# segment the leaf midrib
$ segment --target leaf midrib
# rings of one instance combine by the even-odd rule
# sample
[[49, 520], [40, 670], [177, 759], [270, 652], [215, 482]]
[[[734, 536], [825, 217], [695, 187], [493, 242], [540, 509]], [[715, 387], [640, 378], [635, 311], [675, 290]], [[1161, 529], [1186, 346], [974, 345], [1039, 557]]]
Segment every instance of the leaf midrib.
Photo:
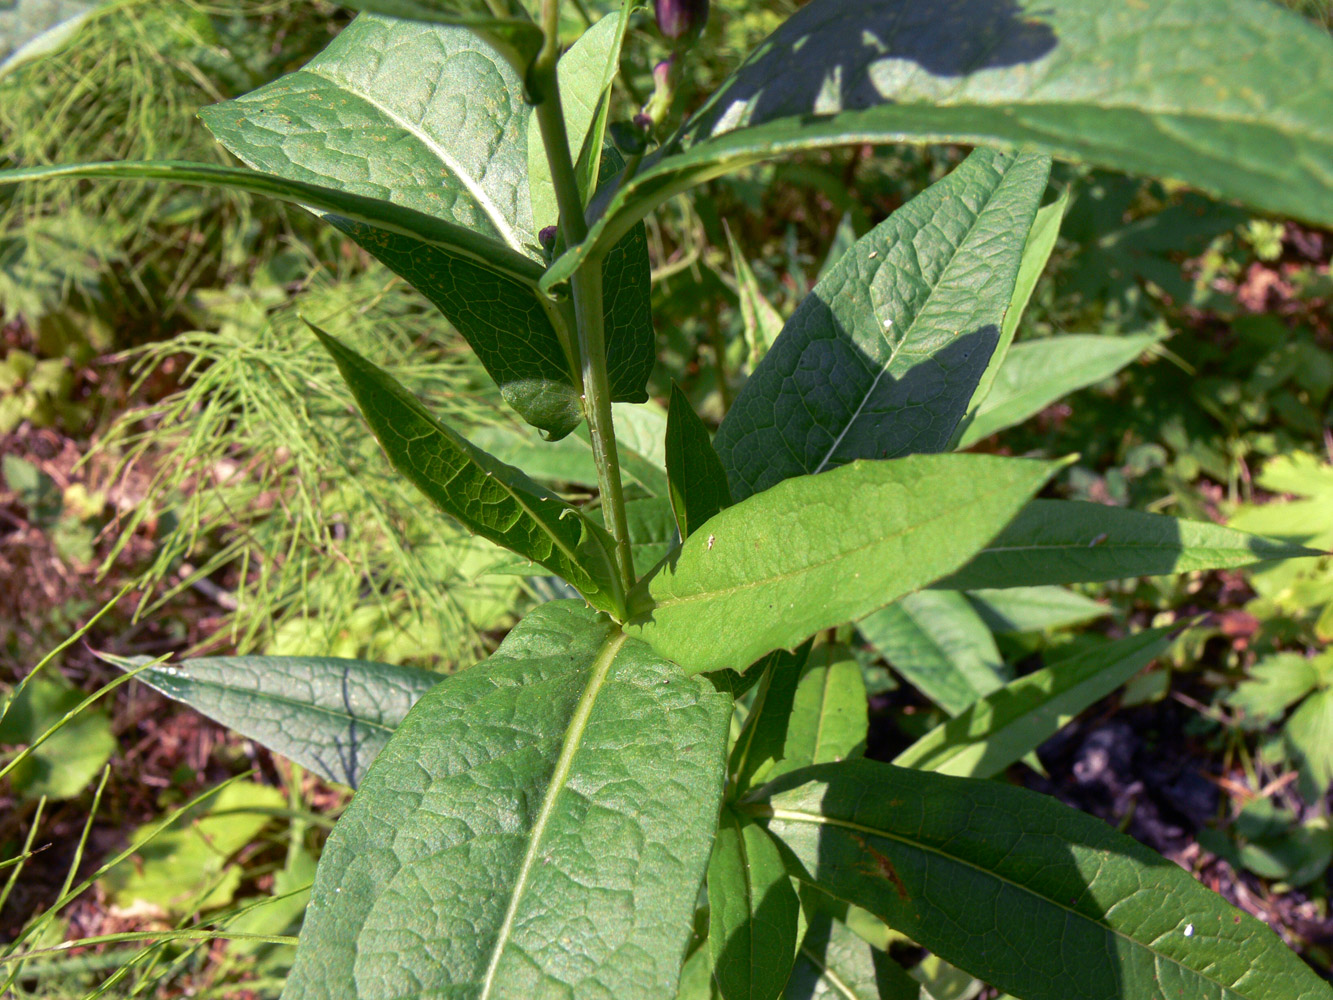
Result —
[[420, 141], [464, 186], [477, 204], [491, 221], [497, 232], [513, 250], [523, 254], [523, 248], [510, 223], [473, 176], [465, 171], [449, 151], [421, 128], [387, 106], [379, 98], [355, 87], [348, 81], [329, 74], [325, 67], [308, 65], [305, 71], [364, 101], [396, 125]]
[[[1225, 995], [1246, 998], [1234, 985], [1229, 985], [1175, 959], [1130, 936], [1110, 925], [1099, 921], [1052, 898], [1044, 896], [1027, 886], [966, 859], [947, 853], [943, 849], [890, 832], [851, 821], [798, 810], [761, 806], [757, 815], [766, 815], [774, 819], [820, 826], [831, 826], [888, 840], [968, 868], [986, 877], [993, 879], [1106, 931], [1135, 947], [1143, 949], [1160, 961], [1164, 961], [1201, 980], [1216, 985]], [[827, 892], [832, 891], [821, 884], [820, 888]]]
[[626, 633], [615, 628], [607, 638], [592, 665], [588, 681], [568, 725], [561, 751], [544, 794], [540, 811], [529, 833], [528, 843], [511, 892], [509, 904], [492, 946], [491, 957], [482, 981], [478, 1000], [490, 1000], [501, 960], [514, 929], [519, 907], [541, 848], [542, 838], [554, 812], [555, 806], [567, 782], [598, 696], [607, 679], [616, 656], [628, 638]]

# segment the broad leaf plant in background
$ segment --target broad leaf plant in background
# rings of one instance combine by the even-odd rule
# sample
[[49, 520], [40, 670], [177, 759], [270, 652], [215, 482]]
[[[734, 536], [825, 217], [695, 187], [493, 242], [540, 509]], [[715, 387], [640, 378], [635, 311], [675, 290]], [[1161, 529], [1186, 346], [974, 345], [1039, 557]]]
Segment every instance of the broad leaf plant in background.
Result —
[[[1047, 198], [1051, 156], [1178, 181], [1277, 215], [1333, 226], [1333, 42], [1266, 0], [812, 0], [763, 42], [683, 124], [670, 128], [671, 86], [708, 10], [704, 1], [656, 0], [657, 22], [676, 50], [657, 70], [658, 90], [633, 120], [613, 122], [614, 88], [634, 4], [614, 5], [571, 43], [556, 0], [362, 0], [358, 17], [308, 65], [244, 97], [203, 109], [203, 123], [245, 166], [117, 162], [9, 169], [0, 183], [58, 177], [156, 180], [231, 188], [290, 201], [319, 214], [415, 287], [462, 333], [513, 408], [552, 442], [578, 432], [595, 458], [596, 500], [577, 503], [464, 438], [374, 363], [314, 325], [395, 470], [471, 531], [515, 553], [515, 572], [553, 577], [574, 596], [537, 605], [483, 664], [442, 679], [393, 665], [331, 658], [237, 657], [127, 666], [144, 680], [356, 793], [321, 856], [286, 998], [635, 999], [917, 996], [918, 982], [862, 933], [868, 921], [1022, 1000], [1333, 997], [1333, 992], [1269, 930], [1134, 841], [1059, 803], [994, 779], [1076, 713], [1126, 681], [1171, 641], [1165, 629], [1139, 632], [1014, 679], [986, 655], [957, 656], [949, 641], [1006, 614], [1088, 614], [1066, 585], [1315, 555], [1297, 544], [1198, 522], [1038, 496], [1065, 462], [970, 453], [963, 449], [1130, 362], [1154, 340], [1071, 337], [1014, 345], [1020, 317], [1054, 244], [1065, 202]], [[770, 158], [838, 144], [942, 143], [976, 147], [958, 167], [850, 246], [786, 320], [751, 297], [751, 374], [713, 436], [679, 390], [669, 398], [661, 464], [621, 440], [656, 359], [644, 217], [691, 186]], [[952, 718], [888, 764], [865, 759], [866, 686], [846, 641], [851, 625]], [[15, 0], [0, 7], [0, 59], [38, 51], [93, 5]]]

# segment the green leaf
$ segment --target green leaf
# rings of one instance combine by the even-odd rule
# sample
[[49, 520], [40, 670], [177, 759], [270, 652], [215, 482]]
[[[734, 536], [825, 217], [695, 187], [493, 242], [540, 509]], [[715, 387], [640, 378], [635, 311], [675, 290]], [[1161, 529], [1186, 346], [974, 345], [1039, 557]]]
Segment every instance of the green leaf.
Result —
[[879, 458], [945, 450], [994, 348], [1017, 273], [1025, 237], [1048, 179], [1049, 159], [1031, 154], [1006, 155], [982, 149], [857, 242], [799, 305], [780, 336], [742, 389], [718, 431], [716, 444], [737, 500], [792, 476], [820, 472], [859, 458]]
[[[473, 231], [542, 267], [529, 190], [526, 135], [530, 114], [517, 73], [496, 50], [466, 27], [422, 23], [362, 14], [307, 66], [243, 97], [205, 108], [200, 115], [218, 140], [250, 166], [277, 175], [388, 202]], [[569, 321], [559, 306], [532, 286], [437, 245], [423, 246], [412, 238], [331, 212], [324, 216], [421, 291], [464, 335], [507, 399], [526, 420], [560, 438], [582, 420]], [[614, 399], [642, 401], [653, 358], [646, 238], [640, 228], [608, 253], [607, 339], [608, 367]]]
[[1315, 662], [1298, 653], [1285, 652], [1269, 655], [1250, 668], [1250, 679], [1242, 682], [1227, 696], [1226, 702], [1230, 707], [1242, 710], [1246, 717], [1258, 721], [1275, 718], [1319, 685], [1321, 677]]
[[1006, 679], [1004, 663], [989, 629], [962, 593], [930, 590], [911, 594], [859, 621], [858, 628], [865, 640], [879, 652], [900, 675], [949, 714], [955, 716], [982, 697], [1002, 687]]
[[842, 760], [863, 754], [868, 730], [868, 711], [866, 691], [859, 664], [845, 646], [826, 644], [815, 650], [802, 669], [793, 697], [781, 758], [765, 773], [756, 775], [755, 780], [768, 780], [780, 774], [811, 764]]
[[1069, 200], [1069, 188], [1066, 188], [1056, 201], [1039, 209], [1027, 237], [1010, 303], [1002, 324], [999, 341], [975, 390], [966, 415], [954, 433], [955, 442], [976, 418], [977, 411], [990, 393], [997, 375], [1005, 363], [1016, 333], [1038, 281], [1046, 266], [1053, 251]]
[[1029, 143], [1057, 156], [1118, 170], [1180, 180], [1219, 196], [1324, 226], [1333, 225], [1333, 190], [1327, 165], [1333, 157], [1333, 50], [1325, 31], [1265, 0], [1181, 0], [1107, 5], [1096, 0], [948, 0], [944, 4], [904, 0], [814, 0], [780, 26], [684, 126], [676, 138], [609, 201], [587, 242], [561, 259], [544, 281], [563, 282], [583, 258], [612, 242], [657, 204], [696, 183], [765, 159], [827, 145], [902, 142], [955, 142], [1007, 146]]
[[1267, 560], [1323, 555], [1300, 545], [1249, 534], [1210, 523], [1191, 521], [1086, 502], [1039, 500], [1033, 501], [961, 570], [936, 582], [938, 588], [965, 590], [1102, 581], [1243, 566]]
[[650, 580], [647, 589], [653, 607], [637, 612], [628, 629], [692, 673], [728, 668], [743, 671], [767, 651], [794, 647], [814, 632], [856, 619], [940, 577], [978, 550], [1060, 466], [1053, 463], [975, 455], [933, 455], [878, 462], [858, 461], [823, 474], [793, 478], [722, 511], [683, 543], [678, 557]]
[[512, 631], [489, 661], [445, 679], [418, 702], [381, 753], [323, 850], [286, 1000], [396, 1000], [410, 995], [485, 998], [550, 996], [652, 1000], [674, 995], [719, 811], [731, 700], [702, 678], [691, 679], [578, 602], [552, 602], [539, 606]]
[[[557, 66], [561, 105], [568, 134], [571, 162], [598, 163], [601, 157], [584, 154], [588, 138], [594, 142], [587, 151], [601, 151], [602, 136], [591, 134], [592, 127], [600, 120], [604, 126], [604, 114], [600, 114], [618, 69], [626, 17], [607, 15], [592, 25], [558, 61]], [[531, 115], [528, 122], [527, 149], [532, 218], [538, 229], [558, 223], [559, 213], [545, 149], [536, 116]], [[585, 202], [592, 190], [585, 185], [580, 192]]]
[[1261, 922], [1229, 906], [1184, 870], [1095, 819], [1041, 795], [992, 781], [950, 777], [864, 760], [794, 771], [772, 784], [750, 808], [787, 847], [792, 874], [847, 902], [865, 907], [911, 939], [974, 976], [1026, 1000], [1112, 1000], [1123, 997], [1186, 997], [1216, 1000], [1327, 1000], [1333, 991]]
[[666, 439], [666, 463], [671, 503], [682, 539], [688, 538], [693, 531], [731, 504], [726, 474], [712, 444], [709, 433], [679, 387], [673, 382], [669, 403]]
[[0, 5], [0, 78], [21, 64], [58, 48], [71, 39], [81, 25], [100, 7], [105, 0], [8, 0]]
[[757, 367], [782, 331], [785, 321], [764, 295], [756, 277], [733, 234], [723, 220], [727, 236], [748, 349], [747, 355], [750, 369]]
[[1317, 801], [1326, 794], [1333, 779], [1333, 689], [1324, 689], [1311, 694], [1292, 714], [1284, 727], [1283, 734], [1292, 755], [1300, 770], [1300, 792], [1305, 801]]
[[1054, 629], [1096, 619], [1111, 614], [1111, 607], [1061, 587], [1046, 586], [968, 591], [966, 596], [989, 629], [996, 634], [1033, 632]]
[[[234, 731], [299, 764], [324, 779], [356, 788], [365, 772], [414, 703], [442, 677], [426, 670], [382, 663], [326, 657], [236, 656], [188, 659], [173, 665], [150, 667], [139, 673], [136, 678], [163, 694], [185, 704]], [[147, 662], [147, 658], [97, 654], [120, 669], [128, 670]]]
[[531, 21], [521, 3], [500, 0], [499, 10], [508, 10], [509, 16], [499, 16], [492, 5], [481, 0], [340, 0], [341, 5], [366, 12], [386, 15], [390, 17], [463, 27], [478, 34], [497, 50], [502, 52], [516, 71], [523, 74], [542, 46], [544, 39], [541, 29]]
[[842, 922], [822, 912], [812, 916], [809, 927], [800, 947], [796, 963], [783, 1000], [919, 1000], [921, 985], [886, 954], [873, 948]]
[[781, 997], [794, 963], [800, 903], [775, 844], [765, 829], [724, 809], [708, 869], [709, 949], [722, 1000], [776, 1000]]
[[1101, 643], [1020, 678], [981, 699], [956, 718], [944, 722], [895, 757], [893, 764], [947, 774], [983, 778], [993, 777], [1034, 750], [1085, 709], [1117, 689], [1166, 650], [1170, 643], [1171, 629], [1145, 630], [1127, 638]]
[[[758, 686], [743, 727], [731, 752], [728, 767], [735, 788], [742, 792], [759, 783], [776, 763], [784, 759], [788, 726], [791, 721], [795, 692], [812, 645], [807, 642], [794, 651], [778, 650], [765, 657], [762, 663], [752, 667], [744, 676], [759, 674]], [[736, 677], [729, 670], [726, 675]]]
[[1069, 393], [1105, 380], [1158, 343], [1160, 338], [1156, 333], [1121, 337], [1090, 335], [1070, 335], [1020, 343], [1012, 348], [991, 389], [959, 440], [958, 448], [966, 448], [998, 432], [1021, 423]]
[[[77, 797], [98, 774], [118, 747], [107, 713], [97, 708], [88, 708], [65, 723], [25, 759], [14, 766], [9, 777], [15, 791], [28, 801], [45, 797], [59, 800]], [[0, 718], [0, 745], [30, 745], [84, 700], [85, 695], [62, 679], [39, 676], [23, 686]]]
[[643, 569], [651, 568], [666, 558], [669, 552], [678, 543], [677, 526], [670, 501], [660, 496], [626, 501], [625, 508], [630, 543], [635, 565]]
[[394, 468], [421, 490], [429, 500], [473, 532], [547, 568], [564, 578], [597, 608], [614, 611], [624, 605], [608, 534], [567, 502], [528, 479], [520, 470], [500, 463], [447, 428], [393, 378], [321, 330], [311, 327], [335, 360], [358, 405]]

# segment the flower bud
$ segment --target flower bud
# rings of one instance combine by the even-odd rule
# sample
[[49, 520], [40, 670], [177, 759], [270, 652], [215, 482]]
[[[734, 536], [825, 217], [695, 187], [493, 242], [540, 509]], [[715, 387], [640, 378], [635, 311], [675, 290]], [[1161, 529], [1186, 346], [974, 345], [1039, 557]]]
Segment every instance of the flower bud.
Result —
[[558, 228], [554, 224], [541, 229], [538, 234], [538, 239], [544, 251], [549, 254], [553, 251], [555, 245], [558, 232]]
[[674, 41], [691, 40], [698, 37], [706, 23], [709, 11], [709, 0], [654, 0], [655, 15], [660, 30], [665, 37]]

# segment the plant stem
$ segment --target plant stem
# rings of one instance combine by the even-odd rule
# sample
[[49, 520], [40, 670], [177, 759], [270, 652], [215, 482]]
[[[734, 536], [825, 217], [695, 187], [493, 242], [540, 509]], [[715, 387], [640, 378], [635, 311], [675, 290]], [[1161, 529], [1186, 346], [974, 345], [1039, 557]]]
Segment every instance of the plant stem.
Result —
[[[624, 496], [614, 431], [605, 346], [601, 255], [589, 257], [571, 277], [584, 414], [588, 422], [605, 520], [616, 546], [616, 561], [626, 593], [633, 586], [635, 575], [624, 505]], [[542, 23], [546, 40], [529, 73], [529, 88], [537, 101], [535, 109], [556, 195], [565, 245], [575, 247], [588, 236], [583, 204], [570, 151], [556, 75], [558, 0], [542, 0]]]

